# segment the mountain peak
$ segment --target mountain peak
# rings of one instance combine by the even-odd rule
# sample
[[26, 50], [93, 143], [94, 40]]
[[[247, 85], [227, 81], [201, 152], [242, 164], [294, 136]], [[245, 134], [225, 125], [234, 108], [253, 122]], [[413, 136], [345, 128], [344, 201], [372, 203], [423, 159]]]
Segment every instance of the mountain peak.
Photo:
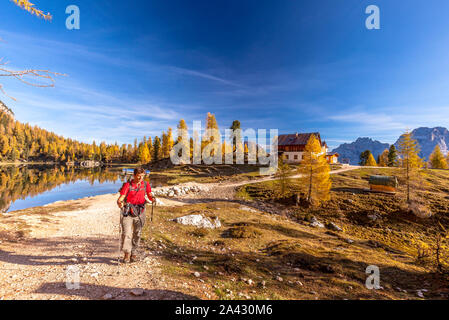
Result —
[[332, 151], [337, 152], [340, 156], [339, 158], [341, 162], [348, 162], [353, 165], [358, 164], [360, 159], [360, 155], [363, 151], [368, 150], [372, 153], [375, 158], [380, 154], [386, 149], [391, 146], [387, 143], [382, 143], [376, 140], [366, 137], [358, 137], [355, 142], [349, 143], [344, 143]]
[[[428, 160], [436, 145], [440, 145], [439, 146], [443, 154], [448, 154], [449, 150], [449, 130], [444, 127], [435, 127], [431, 128], [427, 127], [420, 127], [415, 129], [411, 132], [413, 137], [418, 143], [421, 151], [419, 156]], [[397, 147], [399, 140], [395, 143]]]

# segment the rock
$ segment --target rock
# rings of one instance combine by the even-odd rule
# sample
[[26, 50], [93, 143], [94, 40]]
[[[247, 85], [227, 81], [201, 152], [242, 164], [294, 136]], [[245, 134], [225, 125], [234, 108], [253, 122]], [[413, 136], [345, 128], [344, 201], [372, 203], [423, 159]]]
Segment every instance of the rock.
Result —
[[194, 275], [197, 279], [198, 278], [200, 277], [200, 273], [198, 272], [194, 272], [193, 276]]
[[342, 230], [339, 226], [332, 222], [330, 222], [326, 224], [326, 228], [330, 229], [328, 230], [337, 231], [342, 231]]
[[136, 296], [141, 296], [145, 294], [143, 293], [145, 293], [143, 289], [137, 288], [136, 289], [132, 289], [130, 292], [130, 294]]
[[311, 227], [323, 228], [325, 227], [323, 223], [322, 225], [322, 223], [318, 221], [315, 221], [311, 223], [310, 224]]
[[91, 276], [92, 277], [98, 280], [99, 274], [98, 272], [94, 272], [96, 273], [92, 273]]
[[283, 282], [283, 278], [279, 276], [277, 276], [276, 279], [277, 281], [282, 282]]
[[375, 222], [381, 219], [381, 217], [379, 213], [375, 212], [372, 212], [367, 214], [367, 218], [373, 222]]
[[254, 282], [252, 279], [248, 279], [247, 282], [247, 284], [251, 286], [252, 284], [253, 286]]
[[113, 298], [112, 294], [108, 293], [106, 294], [102, 297], [102, 299], [107, 300], [109, 300]]
[[199, 228], [205, 228], [212, 229], [219, 228], [221, 227], [221, 223], [218, 218], [219, 217], [216, 218], [212, 221], [208, 218], [204, 216], [201, 214], [194, 214], [176, 218], [170, 221], [172, 221], [185, 225], [190, 225], [195, 226]]

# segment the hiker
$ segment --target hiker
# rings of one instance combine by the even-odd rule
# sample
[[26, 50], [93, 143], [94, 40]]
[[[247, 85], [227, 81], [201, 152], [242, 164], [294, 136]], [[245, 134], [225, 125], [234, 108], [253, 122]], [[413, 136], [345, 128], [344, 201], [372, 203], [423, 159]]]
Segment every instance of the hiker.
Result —
[[136, 255], [140, 240], [142, 230], [145, 223], [145, 206], [146, 202], [145, 195], [147, 195], [150, 202], [156, 201], [151, 192], [151, 187], [149, 183], [144, 181], [145, 171], [143, 168], [136, 168], [133, 175], [133, 179], [123, 184], [122, 188], [120, 190], [120, 196], [117, 202], [118, 205], [121, 210], [121, 218], [120, 220], [122, 232], [121, 242], [121, 246], [120, 246], [124, 253], [123, 263], [136, 262], [138, 257]]

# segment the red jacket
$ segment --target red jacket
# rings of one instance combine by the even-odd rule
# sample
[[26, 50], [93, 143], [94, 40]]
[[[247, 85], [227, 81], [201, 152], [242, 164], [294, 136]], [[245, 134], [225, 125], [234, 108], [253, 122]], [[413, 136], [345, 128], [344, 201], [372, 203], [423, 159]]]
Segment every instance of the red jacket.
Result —
[[[151, 194], [151, 187], [149, 182], [142, 181], [140, 185], [136, 184], [133, 179], [131, 182], [126, 182], [122, 187], [120, 191], [120, 195], [126, 195], [125, 199], [127, 203], [130, 203], [134, 205], [141, 205], [145, 204], [145, 194], [147, 194], [149, 200], [153, 201], [153, 198]], [[144, 188], [146, 184], [146, 189]]]

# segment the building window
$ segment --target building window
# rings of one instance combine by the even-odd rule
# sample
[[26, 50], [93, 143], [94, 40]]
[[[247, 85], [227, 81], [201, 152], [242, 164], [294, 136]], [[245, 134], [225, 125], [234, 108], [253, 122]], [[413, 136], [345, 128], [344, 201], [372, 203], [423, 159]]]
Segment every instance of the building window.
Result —
[[294, 155], [294, 160], [298, 160], [298, 155]]

